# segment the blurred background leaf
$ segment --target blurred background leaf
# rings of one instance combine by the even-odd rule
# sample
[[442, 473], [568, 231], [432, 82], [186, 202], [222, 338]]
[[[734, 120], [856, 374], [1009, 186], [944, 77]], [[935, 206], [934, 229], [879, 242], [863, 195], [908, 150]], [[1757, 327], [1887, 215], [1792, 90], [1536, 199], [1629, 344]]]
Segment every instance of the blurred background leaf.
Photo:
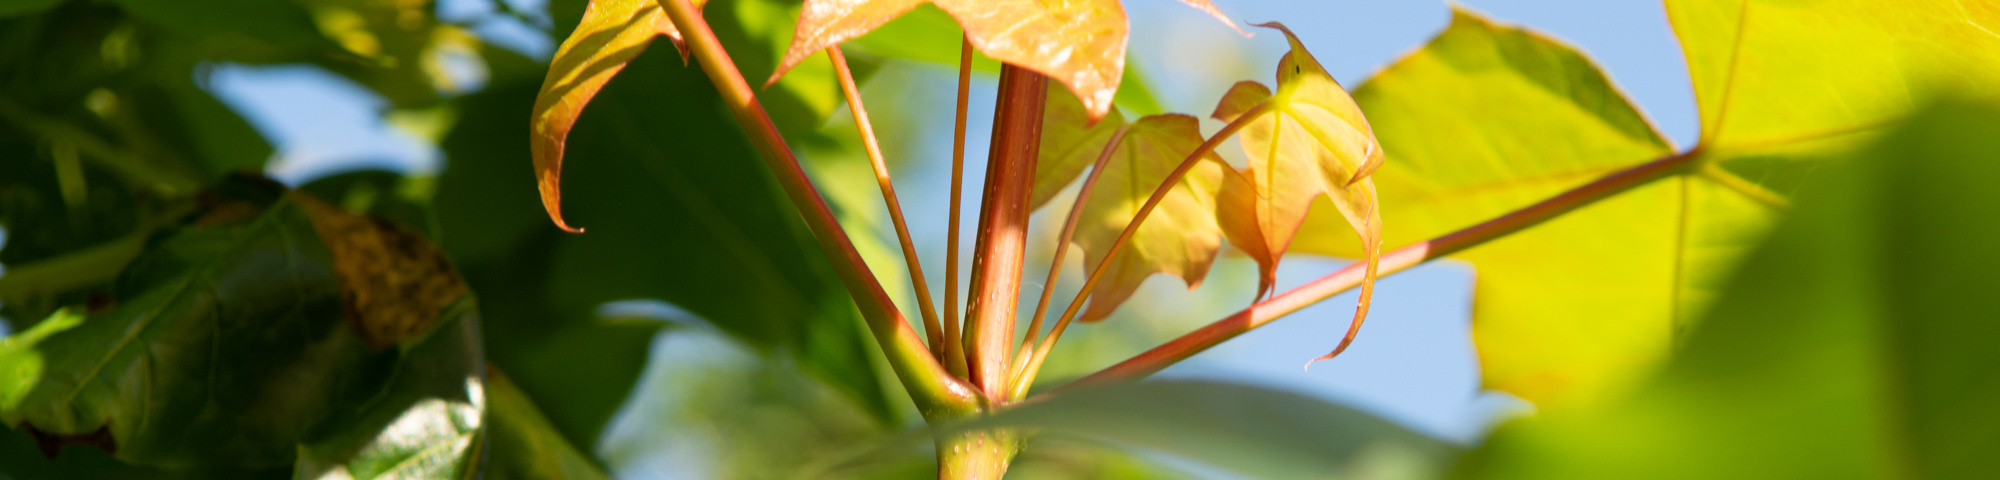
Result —
[[1750, 258], [1673, 361], [1642, 387], [1598, 408], [1554, 412], [1501, 429], [1458, 473], [1468, 478], [1984, 478], [2000, 474], [1987, 455], [2000, 447], [2000, 418], [1988, 407], [2000, 401], [2000, 355], [1983, 342], [2000, 335], [1989, 277], [2000, 265], [1990, 246], [2000, 241], [2000, 196], [1989, 186], [2000, 179], [2000, 142], [1989, 133], [2000, 127], [2000, 110], [1989, 104], [1949, 104], [1923, 112], [1875, 146], [1844, 161], [1800, 194], [1800, 206]]
[[1043, 401], [1026, 404], [955, 428], [1023, 427], [1050, 436], [1078, 436], [1154, 450], [1260, 478], [1430, 478], [1446, 468], [1463, 451], [1461, 447], [1411, 431], [1376, 416], [1295, 393], [1256, 386], [1197, 380], [1163, 380], [1084, 387], [1058, 393]]

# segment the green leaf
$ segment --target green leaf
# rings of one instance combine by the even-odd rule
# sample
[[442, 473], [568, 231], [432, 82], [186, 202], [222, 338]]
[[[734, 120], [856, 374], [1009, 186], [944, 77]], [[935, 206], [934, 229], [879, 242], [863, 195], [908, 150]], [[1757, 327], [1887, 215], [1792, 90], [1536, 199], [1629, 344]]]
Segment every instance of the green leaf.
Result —
[[67, 443], [97, 444], [127, 463], [150, 466], [216, 469], [271, 469], [290, 465], [302, 444], [356, 423], [342, 420], [357, 411], [401, 410], [400, 398], [428, 392], [404, 386], [442, 376], [461, 389], [480, 361], [469, 301], [448, 264], [419, 237], [397, 228], [340, 212], [301, 195], [276, 193], [261, 185], [224, 185], [217, 198], [277, 197], [268, 204], [250, 200], [222, 200], [185, 227], [160, 240], [121, 274], [110, 293], [116, 306], [30, 344], [9, 342], [12, 356], [39, 356], [38, 369], [0, 370], [0, 385], [10, 385], [0, 421], [37, 433], [51, 451]]
[[[1906, 112], [1910, 102], [1944, 86], [2000, 81], [1990, 60], [2000, 39], [1975, 30], [1995, 13], [1985, 6], [1964, 10], [1944, 2], [1875, 7], [1863, 2], [1670, 2], [1669, 11], [1688, 53], [1703, 114], [1704, 135], [1687, 174], [1606, 199], [1558, 219], [1460, 254], [1479, 268], [1474, 332], [1487, 385], [1546, 405], [1588, 402], [1620, 390], [1665, 356], [1676, 335], [1705, 309], [1720, 282], [1788, 204], [1784, 195], [1800, 187], [1826, 159]], [[1620, 169], [1670, 154], [1669, 148], [1588, 59], [1572, 49], [1528, 31], [1494, 25], [1461, 9], [1447, 31], [1357, 90], [1356, 98], [1374, 121], [1391, 161], [1378, 176], [1390, 219], [1387, 243], [1400, 245], [1435, 237], [1514, 210]], [[1315, 215], [1295, 250], [1351, 256], [1358, 250], [1333, 233], [1339, 219]]]
[[[1355, 90], [1355, 99], [1367, 113], [1389, 159], [1374, 176], [1382, 197], [1385, 243], [1399, 247], [1436, 237], [1516, 210], [1616, 170], [1669, 154], [1669, 146], [1587, 57], [1566, 45], [1527, 30], [1496, 25], [1467, 10], [1456, 10], [1451, 25], [1419, 51], [1395, 63]], [[1546, 405], [1594, 398], [1665, 356], [1672, 328], [1675, 242], [1683, 180], [1669, 180], [1596, 203], [1549, 222], [1458, 254], [1477, 268], [1472, 328], [1485, 385]], [[1354, 257], [1361, 254], [1345, 219], [1321, 201], [1292, 245], [1294, 251]]]
[[1598, 408], [1556, 411], [1502, 429], [1459, 472], [1469, 478], [1988, 478], [2000, 474], [1988, 457], [2000, 447], [2000, 418], [1989, 406], [2000, 403], [2000, 356], [1986, 341], [2000, 335], [1989, 278], [2000, 262], [1990, 246], [1999, 241], [2000, 193], [1989, 187], [2000, 179], [2000, 144], [1990, 132], [2000, 128], [2000, 111], [1989, 105], [1940, 107], [1918, 116], [1863, 155], [1847, 161], [1801, 193], [1800, 206], [1748, 260], [1672, 362], [1640, 388]]
[[65, 0], [0, 0], [0, 17], [33, 14], [54, 7]]
[[[587, 235], [561, 235], [538, 209], [531, 176], [522, 170], [530, 154], [511, 140], [525, 132], [517, 114], [531, 110], [535, 85], [499, 84], [463, 100], [461, 120], [441, 144], [451, 161], [438, 186], [437, 203], [444, 247], [463, 264], [470, 284], [486, 299], [488, 351], [574, 444], [588, 446], [637, 378], [652, 330], [598, 322], [598, 306], [620, 300], [655, 299], [674, 304], [767, 351], [791, 356], [817, 376], [837, 386], [886, 421], [891, 408], [869, 357], [874, 347], [852, 305], [812, 240], [723, 108], [705, 76], [661, 50], [639, 56], [599, 93], [599, 101], [580, 119], [567, 142], [567, 158], [580, 159], [567, 173], [573, 185], [589, 185], [566, 194], [570, 218], [590, 221]], [[599, 365], [613, 368], [582, 376], [563, 365]], [[617, 339], [618, 344], [600, 347], [564, 339]], [[554, 401], [557, 396], [583, 396], [591, 400]], [[564, 333], [572, 328], [603, 329], [588, 333]], [[615, 353], [619, 360], [596, 358]]]
[[184, 36], [222, 36], [236, 42], [256, 42], [281, 49], [308, 49], [332, 44], [319, 34], [308, 11], [302, 5], [289, 1], [239, 0], [186, 0], [167, 2], [152, 0], [113, 0], [133, 16]]
[[486, 386], [488, 407], [486, 443], [487, 447], [486, 464], [481, 470], [482, 477], [499, 480], [521, 479], [526, 480], [591, 480], [608, 478], [587, 456], [566, 440], [537, 409], [534, 403], [505, 375], [498, 370], [488, 370]]
[[448, 319], [426, 337], [398, 346], [403, 355], [393, 371], [392, 384], [354, 413], [333, 417], [322, 427], [335, 433], [317, 436], [299, 447], [293, 478], [298, 479], [390, 479], [413, 478], [438, 479], [466, 478], [481, 454], [481, 439], [490, 437], [489, 416], [476, 316], [467, 301], [447, 315]]
[[1240, 384], [1173, 380], [1091, 386], [1063, 392], [1045, 401], [1030, 403], [986, 418], [949, 427], [964, 430], [998, 427], [1023, 427], [1054, 435], [1073, 435], [1155, 450], [1262, 478], [1324, 477], [1337, 472], [1357, 476], [1373, 469], [1412, 468], [1419, 472], [1440, 470], [1461, 452], [1457, 446], [1411, 431], [1371, 415], [1300, 394]]

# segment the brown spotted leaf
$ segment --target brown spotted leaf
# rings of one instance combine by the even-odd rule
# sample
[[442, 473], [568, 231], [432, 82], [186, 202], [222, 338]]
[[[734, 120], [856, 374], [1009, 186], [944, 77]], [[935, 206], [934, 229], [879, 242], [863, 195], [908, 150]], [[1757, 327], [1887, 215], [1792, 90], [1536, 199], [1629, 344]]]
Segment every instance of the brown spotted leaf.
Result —
[[[574, 31], [558, 48], [536, 99], [531, 120], [533, 158], [543, 203], [553, 221], [566, 231], [581, 233], [582, 229], [569, 226], [562, 217], [560, 206], [560, 173], [566, 139], [582, 110], [606, 83], [644, 50], [658, 34], [668, 36], [685, 60], [688, 53], [681, 36], [654, 0], [592, 0], [586, 9], [582, 21]], [[692, 0], [698, 10], [708, 0]]]
[[1047, 96], [1030, 209], [1038, 209], [1073, 181], [1088, 167], [1093, 164], [1119, 127], [1125, 124], [1123, 116], [1117, 109], [1110, 110], [1105, 117], [1093, 124], [1082, 104], [1072, 95], [1053, 93]]
[[307, 214], [315, 230], [332, 255], [332, 265], [339, 278], [348, 318], [363, 339], [376, 348], [385, 348], [426, 332], [444, 309], [466, 293], [466, 287], [443, 253], [420, 234], [386, 219], [352, 214], [307, 195], [295, 195], [295, 199]]
[[1366, 119], [1354, 101], [1287, 28], [1275, 22], [1260, 25], [1284, 31], [1293, 49], [1279, 63], [1276, 92], [1254, 82], [1237, 83], [1224, 97], [1213, 116], [1231, 122], [1246, 114], [1258, 115], [1241, 130], [1239, 139], [1249, 160], [1250, 167], [1223, 189], [1218, 217], [1226, 236], [1260, 263], [1260, 295], [1269, 291], [1279, 259], [1284, 255], [1316, 197], [1324, 192], [1361, 239], [1368, 268], [1355, 317], [1348, 333], [1327, 359], [1345, 349], [1366, 317], [1379, 257], [1381, 223], [1373, 183], [1367, 177], [1385, 158]]
[[[1123, 71], [1129, 24], [1119, 0], [810, 0], [805, 3], [791, 45], [771, 80], [781, 77], [788, 69], [821, 50], [861, 36], [925, 3], [932, 3], [956, 19], [975, 48], [986, 56], [1041, 73], [1072, 90], [1093, 120], [1108, 114]], [[1232, 25], [1208, 0], [1181, 0]]]
[[[1106, 318], [1154, 272], [1178, 275], [1191, 289], [1199, 285], [1210, 268], [1221, 241], [1221, 231], [1214, 218], [1215, 198], [1228, 166], [1211, 152], [1188, 172], [1179, 185], [1174, 186], [1136, 231], [1133, 238], [1110, 265], [1106, 275], [1091, 293], [1089, 306], [1079, 318], [1087, 322]], [[1106, 252], [1138, 211], [1170, 173], [1204, 142], [1197, 119], [1188, 115], [1170, 114], [1144, 117], [1132, 124], [1109, 160], [1094, 190], [1090, 192], [1073, 240], [1085, 252], [1085, 265], [1099, 265]]]

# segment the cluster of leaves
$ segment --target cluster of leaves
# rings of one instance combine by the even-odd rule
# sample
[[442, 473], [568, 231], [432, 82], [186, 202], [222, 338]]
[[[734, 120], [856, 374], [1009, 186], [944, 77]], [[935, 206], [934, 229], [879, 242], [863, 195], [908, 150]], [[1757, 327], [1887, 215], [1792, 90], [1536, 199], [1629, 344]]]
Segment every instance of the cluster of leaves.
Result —
[[[1038, 2], [813, 1], [733, 0], [706, 6], [709, 23], [749, 76], [775, 79], [761, 95], [778, 127], [827, 178], [851, 168], [852, 133], [822, 126], [842, 99], [821, 49], [844, 42], [863, 74], [898, 59], [954, 64], [961, 35], [987, 56], [1048, 74], [1072, 94], [1052, 92], [1033, 203], [1041, 206], [1089, 170], [1073, 237], [1090, 265], [1107, 265], [1082, 320], [1103, 318], [1154, 272], [1200, 282], [1224, 238], [1260, 263], [1260, 296], [1270, 293], [1272, 268], [1287, 251], [1365, 258], [1372, 279], [1381, 243], [1422, 246], [1605, 176], [1652, 164], [1673, 166], [1665, 180], [1598, 197], [1559, 218], [1459, 253], [1480, 269], [1474, 328], [1487, 386], [1534, 400], [1543, 410], [1469, 451], [1332, 404], [1268, 389], [1193, 381], [1090, 386], [955, 428], [1027, 427], [1046, 433], [1016, 471], [1100, 477], [1133, 470], [1064, 458], [1075, 437], [1158, 450], [1254, 476], [1441, 474], [1476, 477], [1993, 476], [1978, 455], [1995, 449], [1991, 353], [1976, 342], [1996, 335], [1982, 279], [1995, 269], [1992, 184], [2000, 111], [1944, 106], [1895, 128], [1935, 91], [1975, 91], [2000, 79], [2000, 11], [1971, 2], [1676, 0], [1666, 4], [1689, 59], [1703, 123], [1701, 142], [1677, 154], [1583, 54], [1545, 37], [1458, 11], [1447, 31], [1346, 95], [1295, 39], [1272, 87], [1246, 82], [1224, 94], [1213, 116], [1238, 128], [1249, 164], [1240, 170], [1213, 158], [1193, 116], [1150, 115], [1128, 122], [1120, 109], [1155, 111], [1125, 67], [1123, 7], [1111, 0], [1048, 7]], [[353, 0], [152, 2], [0, 1], [0, 222], [7, 230], [0, 307], [21, 333], [0, 342], [0, 477], [392, 476], [602, 478], [591, 452], [606, 422], [632, 390], [659, 322], [603, 316], [600, 305], [624, 299], [665, 299], [820, 383], [867, 416], [853, 431], [886, 435], [908, 416], [847, 293], [703, 75], [648, 41], [678, 36], [654, 1], [551, 1], [556, 36], [568, 39], [549, 69], [431, 18], [429, 3]], [[365, 85], [399, 108], [454, 111], [440, 143], [452, 163], [437, 180], [356, 173], [289, 190], [223, 175], [261, 166], [272, 150], [259, 134], [203, 90], [207, 62], [315, 64]], [[524, 165], [538, 165], [545, 210], [559, 219], [554, 170], [572, 158], [570, 204], [590, 235], [564, 235], [544, 224]], [[468, 53], [485, 61], [488, 86], [467, 95], [442, 63]], [[873, 207], [826, 185], [845, 221], [865, 230]], [[1146, 223], [1130, 223], [1146, 203], [1158, 204]], [[537, 99], [551, 84], [569, 94]]]

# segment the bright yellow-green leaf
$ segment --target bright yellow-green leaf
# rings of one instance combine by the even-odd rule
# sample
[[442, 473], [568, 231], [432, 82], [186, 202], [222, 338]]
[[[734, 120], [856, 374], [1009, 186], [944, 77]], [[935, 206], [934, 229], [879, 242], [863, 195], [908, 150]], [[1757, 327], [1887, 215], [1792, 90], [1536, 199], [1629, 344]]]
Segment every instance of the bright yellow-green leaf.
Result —
[[[790, 48], [772, 77], [773, 81], [808, 56], [848, 40], [858, 38], [921, 5], [931, 3], [955, 18], [974, 47], [988, 57], [1036, 71], [1069, 88], [1079, 98], [1092, 118], [1102, 117], [1111, 109], [1124, 67], [1129, 26], [1120, 0], [1076, 0], [1050, 3], [1039, 0], [809, 0], [805, 4]], [[1181, 0], [1232, 25], [1208, 0]]]
[[[1445, 234], [1529, 205], [1612, 171], [1671, 153], [1668, 146], [1581, 53], [1527, 31], [1493, 25], [1470, 12], [1458, 11], [1451, 26], [1423, 49], [1385, 69], [1354, 92], [1391, 159], [1375, 175], [1390, 222], [1383, 232], [1389, 245], [1404, 245]], [[1543, 225], [1489, 243], [1458, 255], [1475, 265], [1474, 334], [1486, 385], [1536, 402], [1591, 391], [1662, 356], [1668, 343], [1674, 231], [1680, 191], [1678, 184], [1649, 186], [1574, 212]], [[1297, 251], [1350, 256], [1359, 254], [1343, 219], [1320, 207], [1292, 247]]]
[[[1384, 162], [1384, 154], [1360, 108], [1289, 30], [1279, 23], [1261, 24], [1284, 32], [1293, 48], [1278, 64], [1276, 92], [1256, 82], [1240, 82], [1224, 95], [1213, 116], [1224, 121], [1249, 121], [1238, 136], [1251, 165], [1224, 189], [1223, 207], [1216, 213], [1226, 235], [1260, 264], [1260, 295], [1271, 289], [1278, 260], [1287, 250], [1315, 199], [1325, 192], [1336, 211], [1354, 231], [1368, 265], [1359, 305], [1347, 336], [1324, 359], [1338, 354], [1351, 342], [1367, 312], [1380, 251], [1381, 218], [1370, 173]], [[1252, 120], [1237, 120], [1244, 115], [1256, 115]]]
[[[1585, 403], [1619, 390], [1666, 355], [1677, 334], [1708, 305], [1716, 286], [1787, 204], [1786, 199], [1826, 157], [1898, 117], [1937, 86], [2000, 82], [2000, 39], [1979, 28], [1994, 23], [1996, 9], [1949, 1], [1878, 3], [1827, 0], [1817, 2], [1669, 1], [1669, 12], [1687, 52], [1703, 117], [1703, 138], [1688, 174], [1633, 190], [1459, 255], [1477, 267], [1474, 331], [1486, 384], [1543, 404]], [[1396, 246], [1435, 237], [1534, 203], [1617, 170], [1669, 155], [1671, 150], [1587, 58], [1558, 42], [1458, 11], [1450, 29], [1356, 90], [1356, 98], [1375, 121], [1381, 139], [1395, 160], [1377, 174], [1392, 218], [1386, 241]], [[1298, 251], [1352, 255], [1358, 250], [1340, 233], [1340, 219], [1316, 213], [1293, 248]]]
[[1111, 109], [1103, 119], [1092, 124], [1087, 111], [1074, 96], [1052, 91], [1047, 97], [1033, 192], [1031, 198], [1031, 210], [1039, 209], [1095, 162], [1117, 129], [1125, 124], [1122, 114], [1116, 109]]
[[[532, 120], [532, 152], [543, 202], [551, 218], [561, 228], [574, 232], [582, 232], [563, 221], [560, 206], [560, 172], [565, 141], [582, 110], [596, 93], [631, 60], [641, 53], [656, 35], [666, 35], [673, 41], [685, 60], [688, 54], [680, 36], [658, 4], [651, 0], [593, 0], [586, 9], [582, 21], [571, 35], [558, 47], [535, 103]], [[697, 9], [707, 0], [694, 0]]]
[[1993, 80], [2000, 77], [2000, 5], [1987, 1], [1947, 0], [1902, 0], [1891, 2], [1867, 0], [1671, 0], [1666, 3], [1669, 19], [1683, 42], [1703, 124], [1703, 144], [1714, 148], [1780, 143], [1871, 128], [1901, 116], [1938, 84], [1970, 88], [1971, 92], [1994, 94]]
[[[1215, 197], [1227, 165], [1211, 153], [1198, 162], [1152, 211], [1091, 293], [1089, 306], [1078, 318], [1089, 323], [1109, 316], [1147, 277], [1159, 272], [1180, 276], [1191, 289], [1199, 285], [1211, 266], [1222, 238], [1215, 216]], [[1111, 245], [1165, 178], [1204, 142], [1197, 119], [1188, 115], [1170, 114], [1143, 117], [1131, 124], [1087, 199], [1073, 240], [1085, 253], [1085, 265], [1100, 265]]]

